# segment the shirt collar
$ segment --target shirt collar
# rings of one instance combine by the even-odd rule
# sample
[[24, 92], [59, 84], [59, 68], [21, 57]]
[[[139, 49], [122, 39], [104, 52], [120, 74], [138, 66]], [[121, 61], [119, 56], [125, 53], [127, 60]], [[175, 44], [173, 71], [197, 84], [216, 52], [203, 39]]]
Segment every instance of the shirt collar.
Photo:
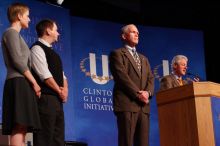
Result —
[[136, 51], [136, 48], [134, 46], [133, 48], [128, 45], [125, 45], [125, 48], [129, 49], [128, 50], [132, 52], [132, 50]]
[[52, 49], [52, 45], [48, 43], [48, 42], [41, 38], [38, 38], [38, 42], [39, 41], [48, 47], [51, 47]]
[[177, 76], [177, 75], [172, 72], [172, 73], [176, 79], [182, 79], [182, 77]]

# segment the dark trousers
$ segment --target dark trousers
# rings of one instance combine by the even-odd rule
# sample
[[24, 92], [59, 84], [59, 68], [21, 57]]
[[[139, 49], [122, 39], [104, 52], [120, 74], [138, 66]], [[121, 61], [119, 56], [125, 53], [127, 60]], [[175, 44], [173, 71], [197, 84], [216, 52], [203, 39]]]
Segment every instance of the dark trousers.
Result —
[[139, 112], [116, 112], [117, 121], [118, 131], [118, 146], [149, 146], [149, 114], [144, 113], [140, 110]]
[[42, 129], [38, 132], [34, 133], [33, 137], [34, 145], [35, 146], [64, 146], [64, 116], [62, 103], [59, 101], [58, 97], [51, 95], [42, 95], [38, 102], [38, 106], [39, 110], [41, 125], [42, 125]]

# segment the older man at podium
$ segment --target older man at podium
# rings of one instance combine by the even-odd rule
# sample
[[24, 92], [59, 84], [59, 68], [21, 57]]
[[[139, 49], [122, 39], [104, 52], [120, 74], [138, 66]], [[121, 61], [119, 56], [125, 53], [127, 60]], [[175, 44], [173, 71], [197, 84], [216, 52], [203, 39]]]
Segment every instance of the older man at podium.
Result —
[[173, 57], [171, 65], [172, 71], [173, 72], [169, 75], [163, 77], [160, 81], [160, 90], [165, 90], [167, 89], [176, 87], [181, 86], [187, 84], [187, 81], [182, 79], [182, 76], [186, 75], [187, 67], [188, 58], [186, 56], [182, 55], [177, 55]]

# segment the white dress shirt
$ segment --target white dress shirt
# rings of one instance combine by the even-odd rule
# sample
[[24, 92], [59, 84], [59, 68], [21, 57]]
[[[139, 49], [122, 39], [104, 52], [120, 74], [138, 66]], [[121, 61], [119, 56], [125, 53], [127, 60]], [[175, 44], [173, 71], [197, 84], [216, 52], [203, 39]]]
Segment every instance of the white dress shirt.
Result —
[[128, 45], [125, 45], [125, 48], [127, 48], [131, 55], [134, 57], [134, 54], [132, 50], [136, 50], [135, 46], [134, 48], [133, 48]]
[[[33, 70], [34, 70], [41, 80], [41, 81], [45, 81], [43, 80], [53, 77], [50, 71], [49, 72], [48, 64], [47, 62], [45, 53], [43, 49], [38, 45], [34, 45], [31, 50], [32, 66]], [[44, 40], [40, 38], [37, 40], [39, 41], [48, 47], [52, 47], [49, 43]], [[66, 77], [63, 72], [63, 76], [65, 80], [66, 78]]]

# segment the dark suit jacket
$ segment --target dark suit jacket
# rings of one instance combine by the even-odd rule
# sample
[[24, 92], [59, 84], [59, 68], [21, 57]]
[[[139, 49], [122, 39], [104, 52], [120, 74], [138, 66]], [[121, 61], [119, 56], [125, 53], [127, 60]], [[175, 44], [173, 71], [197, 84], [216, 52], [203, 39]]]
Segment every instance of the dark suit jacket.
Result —
[[[169, 74], [171, 75], [164, 76], [160, 81], [160, 90], [165, 90], [171, 88], [177, 87], [180, 86], [179, 83], [176, 78], [173, 74]], [[187, 81], [185, 80], [183, 80], [183, 85], [187, 84]]]
[[149, 62], [147, 58], [141, 54], [138, 54], [140, 58], [141, 62], [142, 71], [141, 72], [139, 71], [135, 62], [132, 55], [130, 53], [126, 48], [120, 48], [110, 53], [110, 69], [112, 74], [114, 78], [114, 83], [115, 81], [113, 92], [113, 104], [114, 110], [115, 112], [120, 111], [126, 111], [137, 112], [141, 110], [141, 108], [144, 113], [149, 113], [149, 104], [143, 104], [143, 102], [140, 102], [138, 98], [138, 91], [142, 90], [146, 91], [150, 91], [151, 94], [153, 94], [154, 88], [154, 78], [151, 71]]

